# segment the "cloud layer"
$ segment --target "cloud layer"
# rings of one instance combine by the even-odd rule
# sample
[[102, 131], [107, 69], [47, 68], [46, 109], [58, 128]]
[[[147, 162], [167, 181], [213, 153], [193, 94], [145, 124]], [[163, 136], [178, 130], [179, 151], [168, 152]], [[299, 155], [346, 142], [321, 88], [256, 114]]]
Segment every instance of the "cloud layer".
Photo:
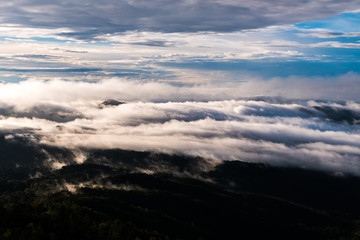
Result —
[[150, 2], [145, 0], [127, 0], [123, 1], [109, 0], [99, 2], [94, 0], [88, 1], [59, 1], [55, 0], [47, 1], [35, 0], [31, 1], [15, 0], [8, 3], [1, 3], [1, 23], [16, 24], [30, 27], [53, 28], [67, 28], [71, 30], [62, 33], [62, 35], [79, 39], [92, 39], [100, 34], [122, 32], [133, 30], [160, 32], [194, 32], [205, 31], [226, 32], [239, 30], [260, 28], [272, 25], [291, 24], [311, 20], [324, 18], [341, 12], [360, 8], [360, 3], [355, 0], [337, 1], [333, 0], [301, 1], [290, 2], [286, 1], [272, 1], [258, 0], [254, 1], [185, 0], [176, 1], [164, 0], [155, 0]]
[[[282, 98], [262, 97], [247, 99], [240, 94], [235, 98], [236, 89], [217, 88], [209, 86], [175, 87], [167, 84], [131, 82], [117, 79], [93, 83], [63, 81], [59, 80], [49, 81], [31, 80], [15, 84], [5, 84], [1, 85], [0, 128], [9, 141], [18, 136], [27, 138], [35, 144], [43, 144], [63, 147], [76, 150], [83, 149], [108, 149], [115, 148], [183, 154], [221, 160], [239, 160], [253, 162], [262, 162], [276, 165], [312, 168], [336, 172], [349, 172], [360, 176], [360, 104], [353, 101], [340, 102], [297, 100], [287, 100]], [[98, 105], [108, 98], [128, 101], [117, 106]]]

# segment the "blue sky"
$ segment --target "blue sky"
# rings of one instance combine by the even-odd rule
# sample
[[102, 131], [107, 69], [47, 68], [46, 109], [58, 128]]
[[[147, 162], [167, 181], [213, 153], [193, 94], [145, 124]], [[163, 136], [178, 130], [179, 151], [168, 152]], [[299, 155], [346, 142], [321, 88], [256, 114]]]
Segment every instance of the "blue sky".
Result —
[[45, 79], [58, 79], [78, 81], [96, 81], [116, 77], [134, 80], [167, 82], [171, 84], [212, 84], [228, 82], [241, 83], [258, 77], [265, 81], [277, 78], [299, 77], [331, 79], [351, 73], [359, 74], [360, 34], [360, 19], [360, 2], [348, 0], [345, 2], [325, 1], [294, 3], [286, 3], [279, 1], [239, 1], [225, 0], [221, 1], [183, 0], [174, 4], [167, 0], [145, 1], [116, 1], [108, 0], [100, 4], [95, 1], [79, 2], [63, 1], [51, 1], [45, 2], [38, 0], [28, 1], [18, 0], [1, 4], [0, 33], [0, 80], [4, 82], [19, 82], [30, 78]]

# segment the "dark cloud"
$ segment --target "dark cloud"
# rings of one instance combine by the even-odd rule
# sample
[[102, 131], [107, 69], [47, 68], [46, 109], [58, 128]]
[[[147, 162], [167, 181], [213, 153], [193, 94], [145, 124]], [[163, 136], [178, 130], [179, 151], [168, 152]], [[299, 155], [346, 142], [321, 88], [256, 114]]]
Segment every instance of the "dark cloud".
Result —
[[340, 107], [322, 106], [313, 106], [315, 107], [312, 107], [323, 114], [323, 118], [328, 121], [332, 121], [336, 123], [340, 123], [353, 125], [355, 124], [359, 125], [360, 123], [360, 112], [358, 112], [344, 108]]
[[206, 31], [225, 32], [248, 29], [254, 29], [273, 25], [294, 23], [323, 18], [348, 10], [352, 10], [360, 7], [359, 1], [355, 0], [337, 1], [333, 0], [307, 1], [267, 1], [263, 0], [249, 1], [238, 1], [228, 0], [224, 1], [210, 0], [182, 0], [178, 1], [162, 0], [149, 1], [141, 0], [135, 1], [131, 0], [119, 1], [114, 0], [98, 1], [59, 1], [55, 0], [47, 1], [33, 0], [35, 1], [15, 0], [8, 4], [2, 4], [1, 9], [2, 22], [24, 25], [33, 27], [54, 28], [70, 28], [74, 32], [64, 32], [62, 35], [79, 39], [91, 39], [102, 34], [136, 30], [145, 31], [168, 32], [191, 32]]
[[[258, 101], [262, 101], [274, 104], [267, 107], [267, 111], [261, 110], [261, 106], [253, 107], [249, 109], [244, 112], [248, 115], [252, 115], [268, 117], [293, 117], [306, 119], [313, 118], [318, 118], [324, 121], [348, 125], [360, 125], [360, 111], [348, 108], [345, 103], [338, 102], [337, 104], [332, 105], [327, 102], [314, 102], [314, 105], [310, 107], [301, 107], [292, 109], [282, 108], [281, 105], [284, 104], [289, 103], [289, 100], [284, 99], [280, 98], [275, 98], [276, 100], [275, 102], [273, 98], [254, 98]], [[302, 101], [296, 100], [298, 101], [293, 100], [293, 103], [302, 105], [305, 103]]]
[[166, 47], [175, 46], [175, 44], [171, 42], [162, 40], [146, 40], [148, 41], [131, 42], [127, 44], [136, 45], [152, 46], [159, 47]]
[[25, 110], [18, 110], [13, 106], [9, 106], [0, 108], [0, 116], [19, 118], [39, 118], [61, 123], [62, 122], [67, 122], [75, 120], [77, 118], [83, 117], [82, 114], [74, 112], [73, 109], [71, 109], [60, 106], [49, 104], [42, 105], [37, 105]]
[[79, 51], [69, 50], [65, 50], [65, 52], [72, 53], [88, 53], [88, 51]]
[[297, 34], [300, 36], [307, 37], [326, 38], [356, 38], [360, 37], [360, 33], [358, 32], [350, 32], [346, 33], [336, 32], [315, 32], [313, 33], [301, 33]]
[[55, 72], [64, 73], [76, 73], [89, 72], [93, 72], [102, 71], [102, 69], [96, 68], [30, 68], [32, 69], [24, 68], [0, 68], [0, 71], [7, 72], [46, 72], [57, 73]]
[[22, 55], [15, 55], [11, 57], [16, 58], [21, 58], [38, 59], [44, 59], [48, 60], [49, 59], [56, 59], [60, 57], [56, 56], [50, 55], [45, 55], [29, 54], [24, 54]]

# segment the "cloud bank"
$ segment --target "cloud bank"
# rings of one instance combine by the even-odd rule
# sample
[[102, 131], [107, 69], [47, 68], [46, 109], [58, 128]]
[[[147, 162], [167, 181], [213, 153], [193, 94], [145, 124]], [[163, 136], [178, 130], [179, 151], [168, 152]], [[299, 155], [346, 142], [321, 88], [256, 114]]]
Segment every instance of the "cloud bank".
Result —
[[[232, 88], [224, 88], [207, 85], [177, 87], [162, 83], [131, 82], [118, 79], [92, 83], [55, 80], [51, 81], [31, 80], [18, 83], [2, 84], [0, 90], [0, 129], [9, 141], [15, 137], [27, 138], [35, 144], [43, 144], [77, 150], [80, 164], [87, 157], [78, 151], [88, 149], [110, 149], [114, 148], [182, 154], [220, 160], [239, 160], [251, 162], [261, 162], [281, 166], [302, 167], [337, 172], [351, 173], [360, 175], [360, 104], [354, 101], [318, 101], [299, 99], [289, 100], [285, 98], [269, 97], [246, 98], [241, 94], [252, 89]], [[112, 98], [127, 102], [119, 105], [105, 106], [100, 103], [108, 98]], [[341, 79], [332, 82], [336, 85]]]
[[94, 0], [88, 1], [60, 1], [54, 0], [48, 1], [32, 0], [34, 1], [16, 0], [1, 4], [1, 23], [16, 24], [29, 27], [50, 28], [67, 28], [68, 30], [59, 35], [81, 39], [91, 39], [102, 34], [139, 30], [140, 31], [163, 32], [197, 32], [201, 31], [226, 32], [248, 29], [255, 29], [273, 25], [290, 24], [328, 17], [335, 14], [360, 8], [360, 3], [355, 0], [338, 1], [330, 0], [287, 2], [289, 1], [272, 1], [258, 0], [254, 1], [212, 0], [182, 0], [178, 1], [162, 0], [155, 0], [150, 2], [145, 0], [127, 0], [123, 1], [109, 0], [99, 2]]

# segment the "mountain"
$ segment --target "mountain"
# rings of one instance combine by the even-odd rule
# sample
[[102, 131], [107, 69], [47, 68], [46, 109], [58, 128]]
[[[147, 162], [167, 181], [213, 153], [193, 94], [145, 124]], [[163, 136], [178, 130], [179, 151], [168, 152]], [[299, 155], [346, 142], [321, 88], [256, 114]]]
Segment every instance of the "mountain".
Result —
[[[72, 160], [77, 154], [69, 150], [45, 146], [35, 146], [30, 143], [19, 140], [7, 140], [3, 138], [0, 145], [1, 160], [0, 165], [0, 239], [267, 239], [358, 239], [360, 231], [360, 191], [360, 177], [294, 168], [288, 168], [236, 161], [226, 161], [218, 163], [201, 158], [146, 152], [127, 151], [119, 149], [105, 150], [82, 149], [86, 157], [83, 163], [79, 164]], [[56, 169], [49, 162], [56, 158], [63, 163], [63, 167]]]
[[114, 100], [115, 99], [110, 99], [106, 100], [99, 104], [99, 108], [112, 107], [121, 105], [126, 103], [126, 102]]

